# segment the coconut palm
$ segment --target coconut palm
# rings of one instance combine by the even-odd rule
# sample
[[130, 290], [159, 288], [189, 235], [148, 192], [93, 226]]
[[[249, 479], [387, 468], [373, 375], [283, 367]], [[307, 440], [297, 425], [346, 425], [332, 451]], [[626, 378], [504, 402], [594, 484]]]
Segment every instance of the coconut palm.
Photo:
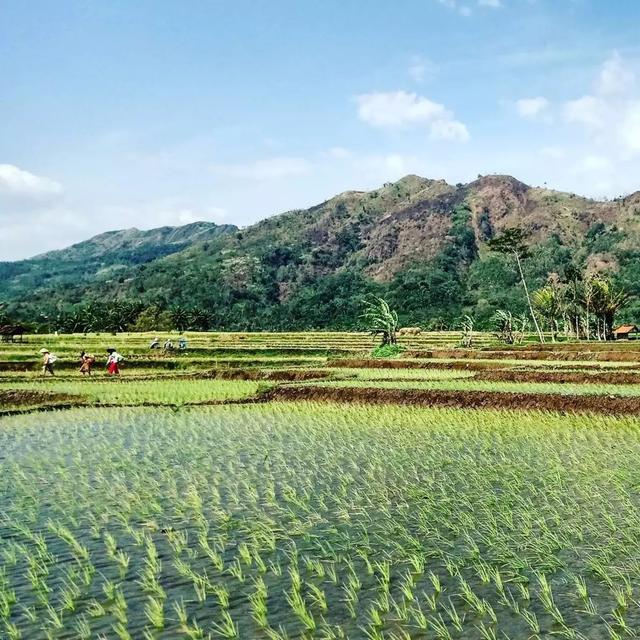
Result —
[[550, 283], [532, 294], [532, 305], [546, 322], [551, 332], [552, 341], [555, 343], [559, 328], [559, 321], [565, 314], [565, 302], [563, 298], [561, 290], [556, 286]]
[[616, 313], [627, 303], [630, 298], [630, 294], [621, 289], [616, 287], [610, 280], [602, 276], [594, 276], [590, 281], [590, 288], [591, 292], [590, 299], [592, 311], [596, 315], [597, 323], [597, 327], [596, 331], [599, 339], [608, 340], [613, 339], [613, 332], [615, 317]]

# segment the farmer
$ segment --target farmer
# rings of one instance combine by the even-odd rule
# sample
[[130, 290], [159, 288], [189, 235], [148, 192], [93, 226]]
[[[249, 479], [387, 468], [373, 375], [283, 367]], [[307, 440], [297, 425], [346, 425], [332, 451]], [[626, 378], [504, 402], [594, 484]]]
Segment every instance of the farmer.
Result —
[[186, 337], [182, 336], [180, 336], [178, 344], [179, 350], [186, 350], [187, 346], [187, 342]]
[[80, 373], [84, 375], [91, 375], [91, 371], [92, 367], [96, 360], [95, 356], [91, 355], [92, 354], [87, 354], [83, 351], [81, 355], [81, 362]]
[[163, 349], [164, 353], [165, 352], [174, 350], [174, 346], [170, 338], [166, 338], [168, 339], [164, 342]]
[[54, 376], [54, 369], [53, 365], [57, 358], [56, 356], [50, 353], [46, 348], [39, 350], [43, 357], [42, 364], [42, 375], [44, 376], [47, 372]]
[[149, 349], [154, 349], [159, 348], [160, 345], [158, 337], [155, 337], [149, 346]]
[[119, 368], [119, 364], [124, 358], [119, 354], [115, 348], [108, 348], [107, 351], [108, 355], [107, 364], [107, 370], [110, 375], [119, 375], [120, 371]]

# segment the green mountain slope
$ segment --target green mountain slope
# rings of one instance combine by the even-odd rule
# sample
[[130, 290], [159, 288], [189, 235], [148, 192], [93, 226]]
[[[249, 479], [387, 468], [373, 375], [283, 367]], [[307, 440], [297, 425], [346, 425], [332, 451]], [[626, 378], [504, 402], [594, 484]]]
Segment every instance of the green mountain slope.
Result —
[[62, 250], [49, 252], [27, 260], [12, 262], [0, 262], [0, 301], [9, 301], [31, 305], [42, 303], [45, 307], [49, 306], [46, 301], [53, 296], [57, 302], [73, 303], [79, 302], [94, 289], [113, 284], [122, 285], [132, 276], [134, 267], [152, 262], [166, 256], [181, 251], [195, 243], [214, 239], [237, 230], [234, 225], [218, 225], [207, 222], [197, 222], [179, 227], [164, 227], [148, 230], [131, 229], [107, 232]]
[[[201, 228], [194, 225], [173, 230], [174, 238], [164, 230], [117, 232], [30, 260], [0, 265], [0, 299], [11, 313], [34, 320], [34, 303], [50, 308], [48, 313], [67, 312], [80, 303], [96, 298], [137, 301], [142, 305], [171, 310], [179, 317], [192, 312], [194, 328], [259, 329], [347, 328], [357, 326], [361, 299], [368, 292], [384, 293], [397, 307], [404, 323], [452, 327], [465, 312], [475, 317], [479, 326], [487, 326], [496, 309], [505, 308], [517, 313], [524, 310], [524, 301], [516, 275], [506, 259], [487, 250], [487, 241], [506, 228], [517, 226], [529, 231], [533, 254], [526, 266], [531, 287], [541, 286], [552, 273], [561, 281], [576, 271], [606, 271], [633, 293], [640, 293], [635, 274], [640, 273], [640, 194], [610, 202], [599, 202], [571, 194], [530, 187], [509, 176], [484, 176], [469, 184], [454, 185], [413, 175], [370, 192], [346, 192], [309, 209], [286, 212], [241, 230], [230, 227]], [[71, 280], [77, 268], [85, 269], [80, 279]], [[88, 272], [85, 263], [95, 263]]]

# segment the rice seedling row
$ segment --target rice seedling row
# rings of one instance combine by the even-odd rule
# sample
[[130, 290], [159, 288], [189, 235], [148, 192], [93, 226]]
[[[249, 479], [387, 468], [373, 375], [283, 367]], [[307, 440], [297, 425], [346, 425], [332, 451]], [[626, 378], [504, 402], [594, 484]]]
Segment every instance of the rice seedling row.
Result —
[[7, 638], [405, 638], [624, 638], [640, 625], [638, 601], [640, 500], [637, 488], [637, 462], [640, 451], [640, 420], [634, 417], [564, 416], [555, 413], [441, 410], [392, 407], [386, 409], [303, 403], [212, 407], [200, 409], [87, 409], [2, 419], [0, 428], [0, 628]]

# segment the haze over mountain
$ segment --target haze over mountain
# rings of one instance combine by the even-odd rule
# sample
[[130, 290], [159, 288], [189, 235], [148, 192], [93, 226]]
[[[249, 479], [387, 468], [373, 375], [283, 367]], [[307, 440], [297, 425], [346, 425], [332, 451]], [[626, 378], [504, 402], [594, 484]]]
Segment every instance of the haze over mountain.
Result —
[[370, 192], [347, 191], [309, 209], [292, 211], [268, 218], [244, 229], [204, 222], [142, 231], [134, 229], [105, 233], [65, 249], [21, 261], [0, 263], [0, 300], [4, 312], [31, 322], [68, 314], [96, 299], [107, 305], [123, 300], [160, 311], [198, 310], [200, 327], [234, 329], [265, 329], [357, 326], [362, 297], [369, 292], [383, 293], [398, 307], [404, 322], [454, 326], [464, 312], [486, 325], [497, 308], [522, 311], [524, 300], [513, 269], [504, 258], [487, 250], [486, 241], [507, 228], [516, 226], [528, 230], [534, 255], [526, 267], [531, 286], [541, 286], [552, 273], [562, 278], [571, 270], [608, 272], [631, 292], [640, 292], [634, 275], [640, 272], [640, 192], [618, 200], [601, 202], [566, 193], [530, 187], [510, 176], [485, 176], [463, 186], [411, 175]]

